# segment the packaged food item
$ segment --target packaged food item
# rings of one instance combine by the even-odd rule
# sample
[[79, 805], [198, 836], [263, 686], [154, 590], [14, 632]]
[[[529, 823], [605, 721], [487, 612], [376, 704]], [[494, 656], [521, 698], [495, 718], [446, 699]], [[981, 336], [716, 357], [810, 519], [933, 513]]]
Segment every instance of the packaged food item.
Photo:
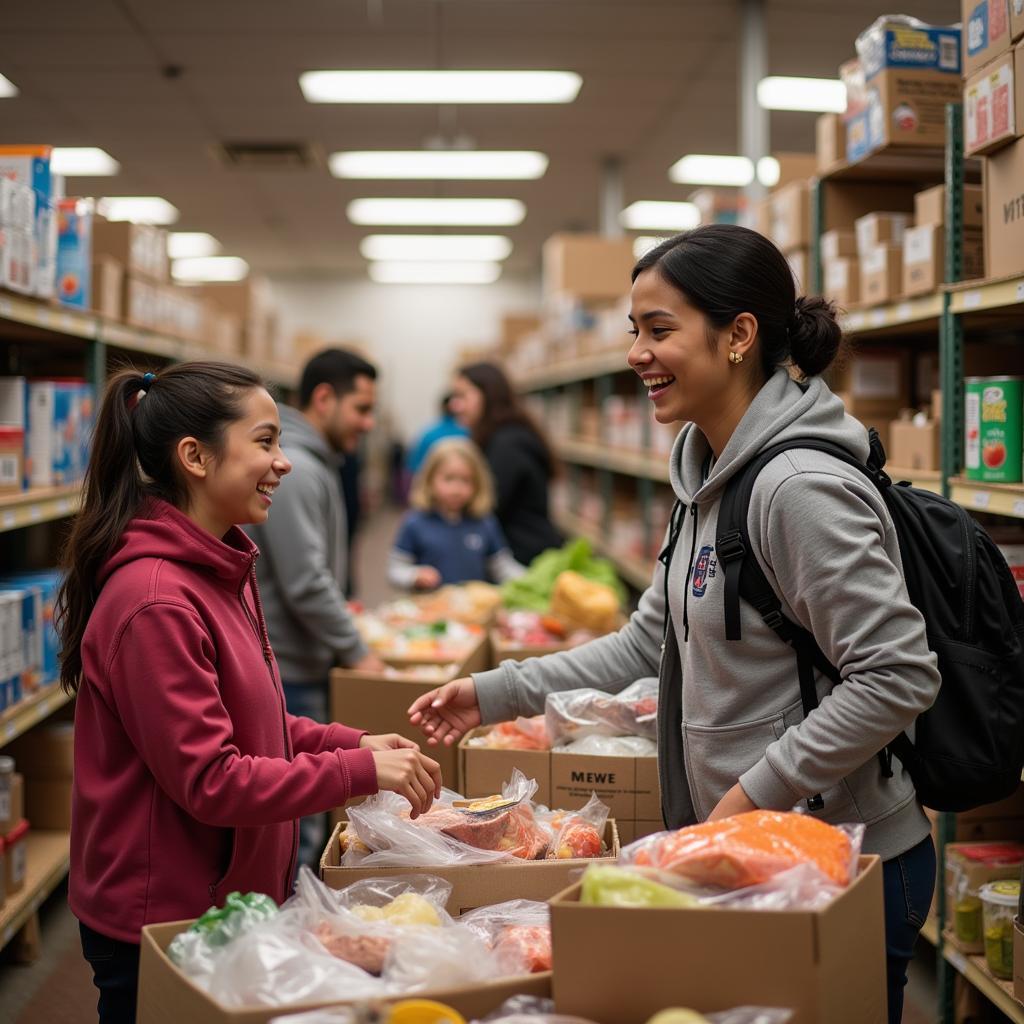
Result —
[[543, 613], [551, 610], [551, 602], [557, 580], [563, 572], [572, 571], [586, 579], [609, 586], [616, 595], [619, 606], [625, 601], [626, 594], [612, 564], [607, 560], [594, 557], [590, 543], [581, 538], [568, 543], [560, 549], [550, 549], [535, 558], [524, 575], [503, 585], [501, 589], [503, 604], [510, 609], [527, 609]]
[[1024, 844], [1008, 841], [950, 844], [946, 851], [946, 868], [951, 884], [947, 886], [948, 899], [952, 907], [952, 921], [954, 934], [963, 952], [982, 953], [984, 945], [983, 913], [980, 890], [986, 883], [1019, 876], [1024, 859]]
[[966, 474], [969, 479], [998, 483], [1017, 483], [1022, 481], [1022, 453], [1022, 425], [1024, 421], [1024, 377], [970, 377], [965, 379], [965, 452]]
[[583, 875], [580, 902], [586, 904], [602, 906], [633, 907], [689, 907], [697, 904], [696, 897], [655, 880], [639, 870], [609, 865], [589, 865]]
[[984, 945], [986, 961], [991, 972], [995, 977], [1005, 980], [1013, 980], [1014, 919], [1021, 893], [1021, 884], [1019, 880], [1004, 880], [990, 883], [982, 887], [980, 894], [983, 906]]
[[545, 703], [545, 715], [548, 734], [553, 744], [559, 745], [566, 740], [576, 740], [593, 735], [616, 736], [645, 736], [651, 739], [657, 739], [658, 679], [646, 678], [636, 681], [616, 695], [593, 689], [584, 689], [549, 693]]
[[556, 580], [551, 599], [551, 613], [575, 628], [587, 629], [599, 633], [608, 633], [616, 627], [620, 609], [620, 601], [616, 590], [606, 584], [589, 579], [577, 572], [570, 570], [560, 574]]
[[527, 900], [514, 900], [470, 911], [459, 919], [459, 923], [479, 934], [498, 957], [504, 972], [514, 975], [552, 970], [551, 934], [548, 908], [546, 903]]
[[491, 749], [545, 751], [552, 747], [547, 733], [545, 715], [529, 717], [520, 717], [511, 722], [498, 723], [481, 736], [474, 737], [468, 741], [469, 745]]
[[623, 851], [623, 862], [670, 872], [696, 885], [725, 890], [736, 890], [763, 884], [784, 872], [801, 864], [812, 864], [833, 886], [846, 887], [852, 879], [863, 834], [863, 826], [836, 827], [802, 813], [756, 810], [716, 821], [690, 826], [674, 832], [658, 833], [639, 840]]
[[554, 748], [555, 752], [604, 757], [655, 757], [657, 753], [657, 745], [654, 740], [643, 736], [614, 736], [590, 735], [581, 738], [561, 743]]

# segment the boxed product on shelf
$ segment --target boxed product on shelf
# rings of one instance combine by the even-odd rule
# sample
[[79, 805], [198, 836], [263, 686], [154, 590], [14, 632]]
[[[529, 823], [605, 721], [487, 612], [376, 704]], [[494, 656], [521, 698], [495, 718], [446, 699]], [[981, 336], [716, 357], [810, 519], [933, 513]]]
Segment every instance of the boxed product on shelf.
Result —
[[37, 274], [35, 251], [36, 246], [32, 233], [6, 228], [0, 234], [0, 287], [22, 294], [34, 294], [36, 286]]
[[[24, 776], [14, 770], [10, 772], [0, 772], [0, 836], [7, 835], [25, 816]], [[6, 758], [13, 763], [13, 758]]]
[[109, 221], [98, 215], [94, 217], [92, 237], [94, 255], [117, 259], [131, 276], [142, 278], [154, 284], [164, 283], [168, 277], [167, 233], [164, 229], [151, 225], [133, 223], [129, 221]]
[[0, 175], [0, 228], [19, 231], [30, 234], [34, 231], [35, 197], [32, 186], [16, 179]]
[[515, 349], [523, 337], [538, 331], [541, 325], [541, 317], [535, 314], [507, 313], [502, 316], [499, 331], [499, 348], [502, 353], [507, 355]]
[[808, 249], [811, 243], [811, 194], [807, 181], [795, 181], [774, 191], [769, 198], [770, 236], [782, 252], [787, 254], [795, 250]]
[[1010, 8], [1016, 0], [961, 0], [961, 8], [963, 32], [963, 72], [965, 76], [970, 76], [1008, 50], [1011, 43]]
[[0, 493], [10, 493], [22, 490], [24, 482], [24, 466], [25, 434], [23, 428], [0, 425]]
[[856, 256], [832, 259], [824, 263], [823, 268], [824, 279], [823, 283], [825, 295], [842, 307], [847, 307], [861, 302], [860, 271], [860, 261]]
[[59, 570], [40, 570], [15, 573], [8, 573], [0, 577], [0, 589], [25, 591], [31, 594], [30, 606], [23, 609], [25, 616], [23, 623], [29, 622], [29, 616], [32, 624], [24, 627], [29, 634], [29, 642], [38, 654], [27, 659], [32, 662], [39, 658], [41, 666], [37, 676], [31, 682], [32, 689], [36, 683], [56, 680], [59, 669], [58, 659], [59, 643], [54, 625], [54, 608], [60, 577]]
[[14, 828], [3, 837], [4, 859], [5, 893], [9, 898], [24, 889], [27, 871], [27, 837], [30, 825], [28, 820], [22, 819]]
[[14, 757], [20, 773], [24, 776], [24, 794], [25, 814], [36, 829], [68, 830], [70, 826], [74, 751], [74, 731], [72, 722], [59, 721], [41, 724], [14, 741], [7, 749]]
[[[965, 185], [963, 189], [962, 204], [963, 231], [961, 249], [963, 279], [984, 278], [984, 191], [981, 186]], [[914, 198], [914, 223], [917, 231], [926, 226], [941, 227], [945, 226], [945, 185], [939, 185], [917, 193]], [[941, 284], [943, 273], [943, 256], [935, 259], [940, 277], [936, 281]], [[935, 244], [944, 254], [944, 234], [940, 234]]]
[[847, 393], [864, 407], [871, 402], [887, 405], [896, 403], [904, 407], [910, 406], [911, 368], [911, 356], [907, 350], [892, 349], [858, 353], [832, 369], [831, 386], [833, 391]]
[[57, 380], [31, 380], [28, 384], [26, 456], [27, 480], [32, 487], [46, 487], [77, 482], [84, 476], [88, 458], [88, 448], [93, 425], [94, 407], [92, 387], [83, 380], [68, 378]]
[[237, 282], [222, 282], [190, 286], [197, 298], [211, 302], [220, 312], [238, 317], [242, 325], [244, 354], [256, 359], [273, 358], [274, 327], [273, 298], [269, 281], [258, 275], [251, 275], [244, 280]]
[[1019, 139], [984, 160], [985, 218], [985, 274], [991, 278], [999, 278], [1024, 272], [1024, 146], [1024, 139]]
[[836, 113], [826, 113], [820, 115], [816, 121], [816, 156], [817, 168], [818, 172], [824, 172], [845, 159], [845, 128], [841, 115]]
[[937, 290], [944, 280], [945, 229], [941, 226], [924, 224], [914, 227], [908, 227], [904, 235], [902, 291], [908, 297], [929, 294]]
[[810, 250], [799, 250], [789, 253], [786, 257], [791, 269], [796, 284], [798, 296], [811, 290], [810, 270]]
[[890, 465], [904, 469], [931, 471], [940, 469], [940, 431], [938, 422], [929, 420], [921, 414], [913, 417], [900, 418], [891, 422], [889, 428], [889, 444], [887, 450], [887, 460]]
[[1010, 31], [1012, 40], [1016, 41], [1024, 37], [1024, 0], [1010, 0]]
[[903, 288], [903, 247], [891, 244], [880, 244], [861, 251], [860, 260], [860, 280], [861, 302], [867, 305], [890, 303], [901, 297]]
[[882, 245], [902, 246], [905, 231], [913, 222], [912, 216], [903, 212], [873, 212], [856, 219], [854, 226], [858, 253], [862, 255]]
[[856, 231], [848, 231], [833, 229], [822, 233], [820, 240], [820, 249], [823, 262], [829, 262], [858, 256], [857, 240]]
[[91, 295], [88, 308], [111, 320], [121, 320], [124, 309], [124, 266], [120, 261], [112, 257], [94, 255], [90, 271], [91, 283]]
[[[784, 1006], [795, 1011], [790, 1024], [882, 1024], [886, 1014], [882, 866], [877, 856], [861, 856], [856, 880], [822, 909], [774, 911], [743, 906], [707, 907], [599, 906], [581, 903], [579, 882], [551, 900], [552, 939], [557, 969], [552, 979], [558, 1013], [616, 1024], [642, 1024], [665, 1006], [687, 1006], [706, 1011], [743, 1004]], [[637, 964], [644, 964], [644, 986], [635, 985]], [[679, 968], [686, 964], [701, 964], [701, 970]], [[708, 950], [729, 951], [709, 959]]]
[[962, 85], [961, 80], [960, 35], [959, 26], [932, 26], [899, 16], [880, 18], [858, 37], [856, 45], [865, 73], [867, 100], [865, 108], [847, 122], [847, 159], [853, 162], [890, 145], [898, 147], [942, 147], [945, 142], [945, 105], [960, 100]]
[[55, 212], [57, 227], [57, 253], [56, 257], [57, 297], [61, 304], [75, 308], [85, 309], [92, 307], [92, 224], [94, 208], [92, 200], [77, 198], [58, 199], [55, 205]]
[[980, 889], [989, 882], [1006, 879], [1019, 879], [1024, 861], [1024, 843], [1010, 840], [981, 843], [947, 843], [945, 847], [945, 878], [948, 936], [962, 952], [978, 955], [984, 951], [984, 934]]
[[52, 147], [44, 145], [0, 145], [0, 176], [32, 190], [32, 222], [21, 228], [4, 233], [3, 285], [14, 290], [50, 297], [53, 291], [56, 249], [55, 221], [53, 216], [54, 182], [50, 167]]
[[201, 340], [218, 352], [229, 355], [241, 354], [243, 347], [243, 339], [242, 320], [236, 315], [223, 312], [213, 303], [208, 301], [203, 303], [203, 323]]
[[129, 325], [148, 330], [156, 330], [158, 324], [159, 286], [151, 281], [129, 275], [125, 280], [123, 321]]
[[1023, 599], [1024, 597], [1024, 544], [1006, 544], [1000, 543], [999, 547], [1016, 582]]
[[629, 289], [630, 275], [634, 262], [632, 238], [626, 237], [614, 239], [599, 235], [562, 233], [551, 236], [544, 244], [542, 252], [543, 276], [543, 289], [545, 301], [555, 296], [566, 295], [586, 301], [611, 302], [621, 298]]
[[1020, 136], [1024, 117], [1024, 46], [1019, 45], [1005, 53], [967, 79], [964, 88], [964, 156], [992, 153]]

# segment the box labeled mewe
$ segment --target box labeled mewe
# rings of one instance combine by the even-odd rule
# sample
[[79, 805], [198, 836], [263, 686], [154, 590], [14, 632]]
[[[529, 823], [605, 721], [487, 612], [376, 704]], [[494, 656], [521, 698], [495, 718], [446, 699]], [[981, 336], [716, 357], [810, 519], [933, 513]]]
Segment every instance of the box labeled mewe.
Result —
[[320, 877], [331, 889], [343, 889], [358, 881], [371, 878], [391, 878], [417, 873], [426, 873], [443, 879], [453, 886], [445, 909], [454, 916], [482, 907], [517, 899], [545, 902], [572, 883], [586, 866], [592, 863], [614, 863], [620, 851], [620, 842], [615, 821], [610, 817], [606, 823], [603, 838], [606, 854], [601, 858], [523, 860], [512, 858], [497, 863], [425, 866], [379, 867], [341, 866], [340, 836], [347, 824], [344, 820], [336, 824], [320, 861]]
[[[882, 868], [878, 856], [861, 856], [858, 876], [835, 900], [819, 911], [774, 911], [727, 908], [630, 908], [581, 905], [578, 883], [551, 900], [555, 1011], [612, 1024], [642, 1024], [664, 1007], [685, 1006], [707, 1014], [741, 1005], [785, 1007], [795, 1011], [790, 1024], [882, 1024], [887, 1016]], [[637, 964], [643, 967], [643, 984], [637, 984]]]
[[[182, 1020], [194, 1024], [266, 1024], [284, 1016], [325, 1007], [355, 1006], [357, 1002], [365, 1005], [366, 999], [346, 1003], [335, 1000], [313, 1000], [289, 1005], [230, 1007], [214, 999], [183, 973], [169, 958], [167, 950], [175, 936], [189, 928], [193, 921], [181, 921], [164, 924], [146, 926], [141, 935], [137, 1019], [138, 1024], [179, 1024]], [[510, 996], [522, 994], [545, 998], [550, 994], [551, 973], [546, 972], [478, 984], [416, 992], [414, 998], [434, 1000], [452, 1008], [466, 1020], [479, 1020], [501, 1006]], [[398, 995], [373, 1001], [375, 1005], [386, 1006], [411, 996]]]
[[1017, 140], [990, 156], [984, 162], [985, 212], [985, 271], [988, 278], [1001, 278], [1024, 272], [1024, 140]]
[[992, 153], [1021, 135], [1021, 120], [1024, 116], [1024, 46], [1019, 45], [980, 70], [966, 82], [964, 90], [964, 104], [965, 156]]
[[1011, 43], [1010, 14], [1010, 0], [962, 0], [961, 6], [963, 33], [963, 68], [965, 76], [971, 76], [985, 65], [990, 63], [1008, 50]]

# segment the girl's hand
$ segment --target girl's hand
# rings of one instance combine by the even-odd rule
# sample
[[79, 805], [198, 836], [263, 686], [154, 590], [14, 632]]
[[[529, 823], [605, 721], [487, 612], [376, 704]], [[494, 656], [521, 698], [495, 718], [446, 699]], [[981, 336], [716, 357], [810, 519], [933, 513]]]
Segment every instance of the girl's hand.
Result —
[[415, 585], [417, 589], [430, 590], [437, 588], [441, 583], [441, 576], [439, 571], [435, 568], [431, 566], [423, 566], [418, 568], [415, 580]]
[[709, 822], [758, 809], [756, 805], [751, 801], [738, 782], [724, 795], [708, 817]]
[[408, 709], [411, 724], [419, 727], [428, 737], [428, 745], [434, 746], [440, 743], [450, 746], [459, 740], [464, 733], [481, 724], [481, 716], [473, 679], [468, 677], [444, 685], [421, 696]]
[[368, 749], [376, 751], [381, 751], [395, 749], [410, 749], [418, 751], [420, 746], [415, 742], [395, 733], [390, 734], [364, 735], [360, 740], [359, 745], [360, 749]]
[[416, 750], [404, 749], [387, 749], [373, 752], [379, 790], [392, 791], [406, 798], [412, 806], [410, 817], [414, 819], [429, 810], [433, 800], [441, 795], [442, 782], [440, 766], [436, 762]]

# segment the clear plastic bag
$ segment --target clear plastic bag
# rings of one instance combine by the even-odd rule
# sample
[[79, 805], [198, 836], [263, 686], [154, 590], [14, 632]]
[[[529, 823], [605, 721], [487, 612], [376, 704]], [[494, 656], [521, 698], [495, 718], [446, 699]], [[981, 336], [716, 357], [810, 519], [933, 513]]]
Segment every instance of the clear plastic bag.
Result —
[[425, 942], [422, 936], [406, 931], [395, 940], [389, 953], [383, 977], [392, 992], [405, 994], [470, 984], [477, 984], [501, 978], [507, 974], [497, 956], [477, 933], [457, 922], [430, 936], [429, 942]]
[[614, 757], [652, 757], [657, 755], [657, 742], [644, 736], [614, 736], [590, 735], [561, 744], [553, 749], [555, 753], [569, 753], [583, 755]]
[[806, 814], [758, 810], [715, 821], [687, 827], [674, 832], [661, 832], [642, 838], [622, 851], [618, 862], [657, 869], [683, 878], [696, 887], [732, 891], [763, 885], [797, 865], [811, 864], [827, 884], [835, 889], [844, 889], [856, 875], [858, 857], [865, 829], [862, 824], [834, 826]]
[[504, 974], [515, 975], [552, 970], [552, 953], [549, 911], [546, 903], [527, 900], [514, 900], [471, 911], [461, 917], [459, 923], [478, 934], [499, 959]]
[[706, 1014], [708, 1024], [785, 1024], [792, 1019], [794, 1013], [791, 1009], [744, 1006], [725, 1011]]
[[538, 817], [551, 831], [552, 839], [548, 854], [548, 859], [588, 859], [600, 857], [605, 851], [603, 837], [606, 823], [609, 816], [609, 807], [594, 794], [583, 808], [575, 811], [556, 811], [538, 810]]
[[482, 735], [474, 737], [467, 741], [469, 746], [491, 749], [524, 750], [545, 751], [551, 749], [551, 745], [546, 728], [545, 715], [529, 717], [518, 717], [514, 721], [498, 723]]
[[554, 1000], [534, 996], [518, 995], [509, 998], [496, 1010], [482, 1019], [478, 1024], [593, 1024], [585, 1018], [556, 1014]]
[[658, 679], [644, 678], [635, 682], [616, 695], [593, 689], [582, 689], [548, 694], [545, 704], [545, 715], [548, 734], [553, 745], [591, 735], [620, 736], [644, 736], [651, 739], [657, 739]]

